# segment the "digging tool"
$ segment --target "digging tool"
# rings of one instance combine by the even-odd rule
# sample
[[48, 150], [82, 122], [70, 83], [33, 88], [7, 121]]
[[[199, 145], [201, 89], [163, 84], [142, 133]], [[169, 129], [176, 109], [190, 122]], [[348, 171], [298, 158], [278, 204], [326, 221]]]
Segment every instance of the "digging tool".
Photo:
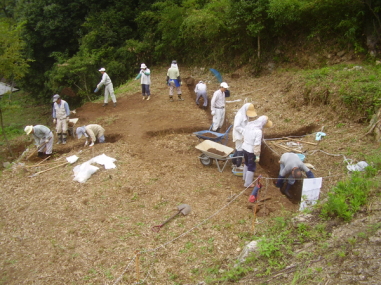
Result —
[[59, 167], [67, 164], [70, 164], [70, 162], [67, 162], [60, 164], [56, 166], [52, 167], [42, 171], [40, 171], [30, 176], [27, 177], [34, 177], [40, 174], [48, 171]]
[[26, 160], [30, 160], [28, 159], [33, 156], [39, 149], [46, 145], [46, 142], [44, 142], [44, 143], [37, 147], [32, 153], [33, 154], [30, 154], [26, 159]]
[[181, 213], [185, 216], [186, 215], [188, 215], [191, 211], [191, 207], [189, 205], [185, 204], [180, 204], [182, 205], [177, 206], [178, 212], [164, 222], [160, 225], [159, 225], [152, 227], [152, 231], [159, 232], [161, 228], [162, 227], [176, 216]]

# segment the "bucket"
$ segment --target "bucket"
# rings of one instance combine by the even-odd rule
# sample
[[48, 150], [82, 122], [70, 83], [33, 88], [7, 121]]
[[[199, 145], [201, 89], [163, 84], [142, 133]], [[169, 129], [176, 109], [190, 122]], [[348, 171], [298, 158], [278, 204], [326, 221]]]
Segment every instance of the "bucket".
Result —
[[297, 154], [299, 158], [300, 158], [302, 162], [305, 160], [305, 155], [303, 154], [297, 153], [299, 154]]

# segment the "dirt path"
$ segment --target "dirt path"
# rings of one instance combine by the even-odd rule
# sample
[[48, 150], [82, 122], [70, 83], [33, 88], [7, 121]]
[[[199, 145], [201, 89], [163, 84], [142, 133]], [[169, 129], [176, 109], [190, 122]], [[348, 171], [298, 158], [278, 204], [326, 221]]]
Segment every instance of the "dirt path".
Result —
[[[83, 148], [84, 141], [70, 138], [67, 145], [55, 146], [55, 159], [65, 162], [65, 156], [77, 154], [80, 158], [76, 165], [103, 153], [116, 159], [117, 169], [105, 170], [102, 166], [84, 185], [73, 181], [73, 165], [69, 165], [29, 178], [30, 173], [21, 168], [4, 172], [0, 209], [2, 234], [0, 238], [2, 267], [0, 278], [6, 284], [112, 284], [121, 276], [120, 284], [131, 284], [136, 278], [135, 252], [140, 251], [140, 279], [150, 284], [194, 283], [201, 280], [215, 268], [225, 268], [234, 260], [252, 232], [252, 211], [246, 207], [250, 190], [244, 191], [242, 178], [233, 175], [229, 164], [223, 173], [218, 172], [216, 165], [204, 167], [197, 158], [201, 153], [194, 148], [199, 142], [192, 132], [208, 129], [211, 123], [210, 111], [203, 111], [194, 103], [194, 94], [183, 86], [184, 101], [168, 102], [168, 87], [154, 82], [163, 82], [164, 74], [152, 75], [152, 99], [146, 102], [141, 99], [139, 82], [129, 84], [130, 90], [119, 94], [117, 107], [102, 107], [102, 103], [88, 103], [76, 110], [79, 120], [77, 126], [92, 123], [100, 124], [105, 127], [107, 144], [97, 144], [92, 148]], [[283, 196], [271, 185], [270, 180], [264, 180], [263, 197], [270, 198], [258, 215], [261, 220], [257, 227], [266, 226], [266, 217], [282, 215], [283, 211], [295, 211], [298, 207]], [[274, 95], [281, 87], [268, 77], [244, 86], [261, 90], [254, 95], [263, 99], [272, 86]], [[159, 233], [152, 232], [150, 227], [160, 224], [174, 213], [176, 206], [183, 203], [189, 204], [192, 208], [191, 214], [185, 217], [179, 216], [163, 227]], [[273, 116], [273, 121], [282, 127], [277, 110], [271, 109], [271, 105], [278, 101], [279, 93], [257, 105], [261, 115], [266, 112]], [[234, 109], [242, 105], [242, 101], [229, 105], [228, 121], [232, 122]], [[265, 135], [274, 137], [278, 133], [288, 133], [286, 128], [270, 131]], [[316, 170], [317, 176], [335, 172], [335, 168]], [[257, 173], [271, 178], [270, 171], [259, 166]], [[310, 123], [305, 121], [293, 127], [293, 131], [304, 128]], [[209, 86], [209, 96], [219, 86], [213, 81]], [[242, 82], [238, 79], [232, 83], [232, 91], [240, 86]], [[330, 166], [342, 159], [331, 157]], [[325, 158], [319, 156], [314, 162], [318, 163]], [[274, 168], [274, 160], [268, 162]], [[33, 159], [28, 165], [38, 162]], [[42, 167], [34, 171], [47, 169]]]

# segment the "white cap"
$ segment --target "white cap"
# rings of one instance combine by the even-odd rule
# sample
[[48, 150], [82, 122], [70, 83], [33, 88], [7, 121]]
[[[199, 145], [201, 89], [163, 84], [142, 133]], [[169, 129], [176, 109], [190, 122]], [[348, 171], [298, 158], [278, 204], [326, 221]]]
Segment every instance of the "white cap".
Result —
[[57, 94], [55, 94], [53, 97], [53, 102], [55, 102], [61, 97]]
[[220, 87], [228, 89], [229, 87], [227, 83], [226, 82], [222, 82], [220, 85]]
[[147, 68], [147, 67], [143, 62], [141, 65], [141, 68]]
[[81, 127], [79, 127], [76, 129], [76, 133], [79, 140], [82, 136], [83, 135], [84, 135], [86, 131], [85, 126]]
[[33, 129], [33, 126], [31, 125], [27, 126], [24, 128], [24, 130], [28, 136], [32, 131]]
[[102, 67], [103, 68], [99, 69], [99, 72], [105, 72], [106, 70], [106, 69]]

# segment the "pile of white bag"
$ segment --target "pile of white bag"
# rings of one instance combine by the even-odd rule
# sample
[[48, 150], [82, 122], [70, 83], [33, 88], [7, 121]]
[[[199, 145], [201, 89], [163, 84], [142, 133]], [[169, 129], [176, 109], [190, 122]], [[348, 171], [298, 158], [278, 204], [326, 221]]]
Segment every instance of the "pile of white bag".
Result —
[[88, 161], [76, 166], [73, 170], [74, 174], [74, 178], [73, 180], [81, 183], [85, 183], [91, 176], [93, 174], [97, 171], [99, 170], [99, 168], [95, 166], [91, 165], [94, 163], [101, 164], [99, 165], [104, 165], [105, 169], [112, 169], [117, 167], [114, 163], [116, 159], [109, 157], [104, 154], [103, 154], [93, 158]]

